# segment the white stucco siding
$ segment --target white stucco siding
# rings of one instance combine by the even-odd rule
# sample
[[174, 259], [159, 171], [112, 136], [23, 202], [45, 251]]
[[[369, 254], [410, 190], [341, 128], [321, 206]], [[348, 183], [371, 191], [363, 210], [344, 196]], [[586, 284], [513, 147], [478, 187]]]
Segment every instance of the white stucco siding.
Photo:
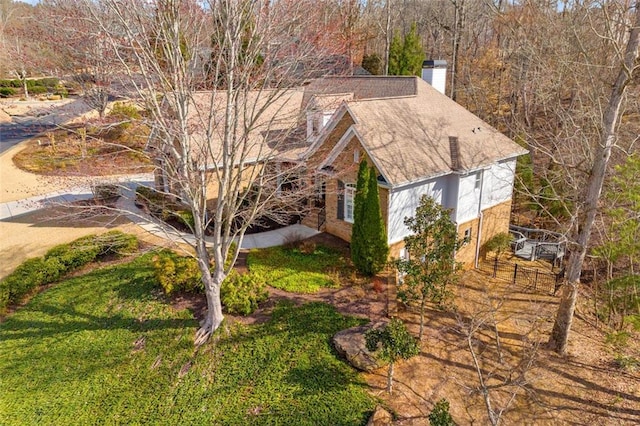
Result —
[[494, 166], [484, 171], [482, 202], [482, 210], [510, 200], [512, 196], [516, 162], [515, 160], [509, 160], [492, 165]]
[[478, 209], [480, 193], [480, 188], [477, 183], [478, 175], [483, 172], [480, 170], [466, 175], [459, 176], [459, 187], [455, 221], [458, 223], [463, 223], [478, 217]]
[[404, 224], [404, 218], [414, 216], [416, 209], [423, 194], [434, 198], [438, 203], [442, 204], [447, 194], [447, 176], [443, 176], [435, 179], [390, 191], [388, 209], [388, 243], [391, 244], [399, 242], [406, 236], [411, 233]]

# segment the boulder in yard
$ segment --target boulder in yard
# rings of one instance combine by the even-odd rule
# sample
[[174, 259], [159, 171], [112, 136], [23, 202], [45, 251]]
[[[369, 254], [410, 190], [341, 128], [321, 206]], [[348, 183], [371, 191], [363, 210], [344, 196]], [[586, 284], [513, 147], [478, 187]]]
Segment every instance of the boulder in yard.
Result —
[[368, 421], [367, 426], [387, 426], [392, 424], [393, 419], [391, 414], [386, 410], [380, 406], [377, 406], [373, 414]]
[[364, 336], [367, 330], [374, 328], [378, 328], [382, 327], [386, 324], [383, 320], [375, 323], [372, 323], [343, 330], [335, 334], [332, 340], [335, 348], [339, 354], [343, 357], [356, 369], [369, 372], [378, 369], [386, 364], [378, 359], [372, 353], [367, 350]]

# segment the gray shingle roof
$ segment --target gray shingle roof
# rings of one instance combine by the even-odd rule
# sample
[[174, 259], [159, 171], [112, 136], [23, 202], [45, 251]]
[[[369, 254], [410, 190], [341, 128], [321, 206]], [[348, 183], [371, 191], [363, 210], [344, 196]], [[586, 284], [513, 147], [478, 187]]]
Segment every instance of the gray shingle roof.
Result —
[[[418, 78], [411, 78], [416, 90], [415, 96], [353, 101], [347, 102], [347, 109], [356, 122], [355, 127], [363, 145], [377, 165], [389, 184], [394, 186], [452, 172], [455, 166], [452, 162], [449, 136], [458, 137], [459, 153], [459, 171], [471, 170], [490, 165], [497, 161], [525, 154], [527, 151], [457, 103], [433, 88], [429, 84]], [[388, 87], [387, 82], [382, 82], [383, 86]]]
[[395, 97], [415, 96], [417, 92], [416, 79], [412, 77], [388, 76], [389, 77], [377, 76], [355, 76], [351, 77], [330, 77], [314, 80], [305, 87], [305, 91], [303, 99], [303, 107], [305, 107], [313, 95], [324, 95], [348, 93], [352, 93], [355, 100], [375, 99]]

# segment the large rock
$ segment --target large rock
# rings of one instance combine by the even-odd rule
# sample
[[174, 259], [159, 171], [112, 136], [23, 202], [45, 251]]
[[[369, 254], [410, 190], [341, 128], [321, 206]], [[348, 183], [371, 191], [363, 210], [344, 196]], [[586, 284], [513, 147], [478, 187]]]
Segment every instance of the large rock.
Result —
[[385, 365], [385, 363], [377, 359], [372, 353], [367, 350], [364, 335], [366, 331], [372, 328], [379, 328], [384, 326], [386, 322], [378, 322], [351, 328], [340, 331], [333, 336], [333, 344], [339, 354], [343, 357], [354, 367], [359, 370], [369, 372], [377, 369]]
[[368, 421], [367, 426], [387, 426], [392, 424], [393, 419], [391, 414], [386, 410], [380, 406], [377, 406], [373, 414]]

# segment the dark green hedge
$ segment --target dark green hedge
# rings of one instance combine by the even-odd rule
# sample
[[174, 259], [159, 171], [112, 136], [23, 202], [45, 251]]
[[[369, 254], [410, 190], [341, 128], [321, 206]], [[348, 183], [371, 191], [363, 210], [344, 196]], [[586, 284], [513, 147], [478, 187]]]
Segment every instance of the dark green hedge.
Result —
[[0, 313], [5, 311], [8, 306], [19, 303], [23, 300], [25, 296], [38, 287], [57, 281], [65, 275], [91, 262], [110, 255], [122, 256], [135, 253], [138, 248], [138, 242], [136, 236], [125, 234], [119, 231], [111, 231], [101, 235], [92, 235], [75, 240], [71, 243], [58, 245], [49, 250], [44, 256], [31, 259], [24, 262], [12, 273], [0, 281]]
[[0, 98], [12, 96], [16, 94], [16, 90], [10, 87], [0, 87]]

